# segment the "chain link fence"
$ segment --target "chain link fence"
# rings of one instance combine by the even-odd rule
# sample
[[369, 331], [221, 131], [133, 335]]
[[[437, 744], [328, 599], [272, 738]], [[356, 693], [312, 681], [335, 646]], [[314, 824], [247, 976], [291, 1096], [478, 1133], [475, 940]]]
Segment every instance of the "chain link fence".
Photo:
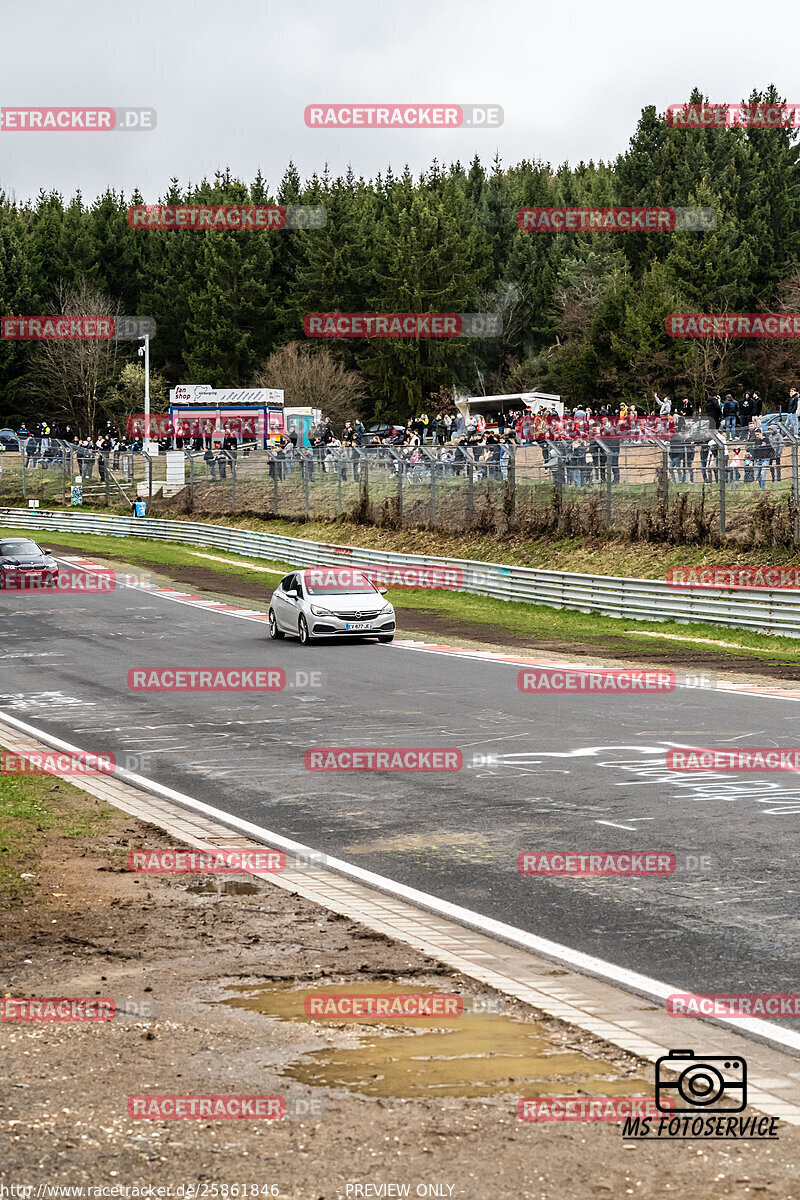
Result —
[[148, 502], [148, 512], [217, 515], [237, 513], [305, 520], [347, 519], [388, 528], [439, 528], [454, 532], [565, 536], [626, 535], [634, 539], [702, 544], [726, 538], [744, 545], [800, 545], [798, 439], [791, 429], [777, 421], [757, 452], [755, 443], [706, 430], [697, 442], [688, 437], [628, 442], [617, 438], [544, 442], [519, 446], [497, 442], [482, 445], [329, 447], [284, 451], [241, 445], [234, 450], [175, 451], [153, 457], [128, 451], [101, 453], [54, 440], [43, 451], [0, 454], [0, 504], [36, 500], [45, 508], [75, 503], [121, 509], [142, 495]]

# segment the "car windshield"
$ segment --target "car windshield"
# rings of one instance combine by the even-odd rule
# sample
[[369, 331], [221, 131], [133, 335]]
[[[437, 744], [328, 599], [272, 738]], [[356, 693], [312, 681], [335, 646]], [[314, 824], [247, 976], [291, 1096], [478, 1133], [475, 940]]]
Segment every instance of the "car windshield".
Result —
[[320, 568], [306, 571], [302, 579], [309, 596], [327, 596], [351, 593], [377, 592], [377, 589], [365, 575], [350, 568]]
[[15, 541], [7, 541], [0, 543], [0, 556], [10, 556], [14, 557], [23, 556], [38, 556], [43, 553], [36, 543], [31, 540], [17, 540]]

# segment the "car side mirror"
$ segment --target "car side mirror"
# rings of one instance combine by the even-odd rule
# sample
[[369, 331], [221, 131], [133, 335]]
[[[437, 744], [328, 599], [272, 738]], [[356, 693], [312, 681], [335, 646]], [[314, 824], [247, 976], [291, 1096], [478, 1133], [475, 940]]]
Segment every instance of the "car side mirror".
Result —
[[378, 590], [381, 595], [386, 595], [388, 590], [388, 589], [384, 587], [382, 587], [378, 588]]
[[286, 595], [293, 598], [297, 599], [299, 594], [296, 588], [286, 589]]

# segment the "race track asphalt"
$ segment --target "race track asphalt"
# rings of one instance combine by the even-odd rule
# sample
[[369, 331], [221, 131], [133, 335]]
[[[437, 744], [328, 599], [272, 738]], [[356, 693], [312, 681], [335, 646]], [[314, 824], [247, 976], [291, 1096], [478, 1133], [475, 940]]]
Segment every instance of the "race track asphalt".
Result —
[[[338, 643], [301, 647], [296, 641], [270, 642], [265, 624], [177, 603], [160, 594], [122, 587], [106, 594], [0, 592], [0, 709], [91, 752], [115, 754], [120, 765], [261, 826], [441, 898], [694, 993], [798, 991], [800, 787], [793, 775], [677, 775], [665, 769], [665, 752], [673, 746], [797, 746], [798, 703], [707, 688], [641, 695], [538, 695], [519, 692], [518, 665], [397, 645]], [[297, 672], [319, 672], [318, 687], [297, 686], [273, 693], [133, 692], [126, 683], [129, 668], [249, 668], [283, 666], [291, 683]], [[325, 774], [306, 771], [304, 752], [317, 747], [445, 747], [463, 751], [464, 769], [448, 774]], [[519, 851], [657, 850], [677, 855], [676, 872], [662, 877], [532, 877], [516, 870]]]

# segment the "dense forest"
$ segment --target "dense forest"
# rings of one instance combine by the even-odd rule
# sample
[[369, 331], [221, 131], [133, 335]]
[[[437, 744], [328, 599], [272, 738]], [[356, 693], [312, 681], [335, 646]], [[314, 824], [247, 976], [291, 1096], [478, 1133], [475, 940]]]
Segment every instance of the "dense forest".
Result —
[[[0, 193], [0, 312], [8, 316], [71, 311], [64, 297], [91, 296], [96, 308], [155, 318], [150, 364], [166, 383], [195, 382], [228, 387], [252, 384], [271, 355], [289, 342], [304, 342], [303, 317], [308, 312], [491, 312], [503, 315], [502, 336], [480, 339], [364, 339], [321, 343], [364, 382], [361, 416], [401, 418], [434, 404], [437, 393], [461, 388], [479, 394], [533, 388], [562, 394], [568, 403], [612, 400], [647, 401], [655, 390], [701, 402], [707, 392], [757, 387], [773, 408], [800, 374], [800, 346], [793, 340], [672, 339], [664, 323], [670, 312], [792, 312], [800, 310], [800, 177], [796, 131], [775, 129], [692, 130], [669, 127], [663, 113], [645, 108], [626, 152], [611, 163], [552, 166], [534, 158], [515, 164], [432, 164], [419, 178], [387, 171], [371, 180], [322, 171], [303, 182], [291, 163], [276, 188], [259, 174], [249, 185], [222, 171], [214, 179], [184, 188], [174, 179], [161, 203], [324, 205], [326, 227], [265, 232], [133, 230], [126, 220], [128, 207], [157, 199], [108, 191], [92, 204], [43, 191], [30, 203]], [[716, 227], [706, 232], [521, 232], [516, 222], [519, 207], [566, 205], [696, 206], [717, 211]], [[0, 345], [0, 418], [59, 416], [41, 345], [3, 341]], [[104, 387], [136, 362], [136, 344], [120, 343], [108, 361]], [[783, 99], [770, 89], [750, 95], [750, 103]], [[91, 404], [100, 416], [106, 403], [102, 388]]]

